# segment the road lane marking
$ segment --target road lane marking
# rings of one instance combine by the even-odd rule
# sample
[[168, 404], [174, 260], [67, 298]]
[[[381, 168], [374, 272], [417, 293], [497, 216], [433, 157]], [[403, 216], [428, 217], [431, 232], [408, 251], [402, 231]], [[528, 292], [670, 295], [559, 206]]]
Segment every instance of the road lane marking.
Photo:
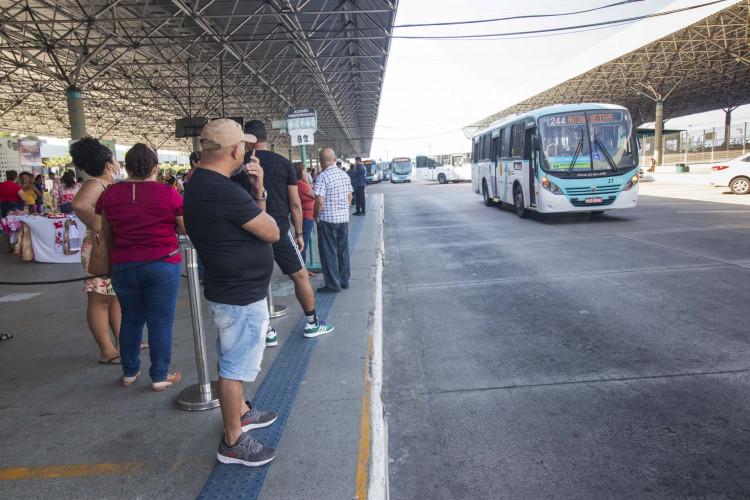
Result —
[[0, 297], [0, 302], [14, 302], [26, 300], [39, 296], [42, 293], [20, 293], [16, 294], [12, 294]]
[[133, 462], [76, 464], [65, 465], [8, 467], [0, 468], [0, 481], [15, 480], [90, 476], [113, 475], [129, 474], [147, 471], [155, 466], [155, 462], [137, 461]]

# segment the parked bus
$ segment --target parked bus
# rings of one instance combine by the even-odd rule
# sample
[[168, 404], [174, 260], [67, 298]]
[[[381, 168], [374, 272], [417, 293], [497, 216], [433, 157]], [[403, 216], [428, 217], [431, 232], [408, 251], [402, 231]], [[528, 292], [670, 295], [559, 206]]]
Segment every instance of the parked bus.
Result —
[[472, 137], [472, 188], [475, 193], [482, 195], [486, 206], [512, 203], [519, 217], [526, 218], [532, 210], [543, 213], [589, 211], [597, 215], [607, 210], [636, 207], [638, 197], [638, 147], [629, 112], [622, 106], [603, 104], [577, 104], [573, 105], [556, 105], [501, 119]]
[[412, 172], [412, 160], [409, 158], [402, 157], [400, 158], [394, 158], [391, 162], [391, 183], [400, 182], [411, 182]]
[[366, 171], [366, 183], [379, 183], [382, 179], [381, 175], [379, 172], [377, 163], [374, 160], [368, 159], [362, 162], [365, 167]]
[[384, 180], [389, 180], [390, 178], [390, 162], [379, 162], [378, 165], [378, 169], [381, 174], [381, 179]]
[[462, 164], [460, 154], [450, 159], [453, 161], [453, 165], [443, 165], [431, 158], [421, 155], [417, 155], [416, 160], [416, 174], [418, 179], [428, 181], [437, 181], [441, 184], [452, 182], [458, 182], [464, 180], [471, 180], [471, 168], [470, 163]]

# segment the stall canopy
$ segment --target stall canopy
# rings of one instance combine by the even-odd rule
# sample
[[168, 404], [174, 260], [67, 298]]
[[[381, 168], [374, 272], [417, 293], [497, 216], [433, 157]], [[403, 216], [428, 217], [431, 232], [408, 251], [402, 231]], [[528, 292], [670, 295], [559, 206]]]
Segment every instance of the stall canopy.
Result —
[[750, 103], [750, 3], [744, 0], [678, 31], [606, 63], [464, 128], [464, 133], [469, 137], [498, 119], [516, 113], [520, 113], [553, 104], [596, 102], [614, 103], [627, 107], [637, 124], [654, 121], [657, 101], [664, 102], [664, 119], [719, 109], [730, 111], [740, 105]]
[[[289, 107], [315, 107], [319, 116], [315, 147], [332, 147], [339, 153], [368, 155], [372, 141], [398, 0], [23, 0], [6, 0], [0, 8], [0, 130], [66, 137], [71, 135], [65, 93], [73, 88], [81, 90], [88, 134], [124, 143], [145, 142], [156, 148], [190, 149], [189, 140], [175, 138], [175, 119], [187, 117], [239, 117], [264, 120], [270, 127], [272, 120], [284, 119]], [[273, 131], [271, 139], [282, 152], [289, 146], [287, 135]]]

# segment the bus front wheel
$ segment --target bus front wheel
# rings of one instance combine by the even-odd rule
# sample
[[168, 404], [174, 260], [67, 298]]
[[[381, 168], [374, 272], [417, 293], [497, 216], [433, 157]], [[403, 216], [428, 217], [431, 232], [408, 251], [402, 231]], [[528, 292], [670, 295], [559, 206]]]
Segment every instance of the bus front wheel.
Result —
[[447, 180], [445, 174], [442, 173], [438, 175], [438, 182], [441, 184], [446, 184], [447, 182]]
[[514, 199], [514, 203], [516, 212], [519, 217], [523, 219], [527, 218], [529, 215], [529, 211], [525, 207], [524, 199], [522, 190], [520, 186], [515, 188]]

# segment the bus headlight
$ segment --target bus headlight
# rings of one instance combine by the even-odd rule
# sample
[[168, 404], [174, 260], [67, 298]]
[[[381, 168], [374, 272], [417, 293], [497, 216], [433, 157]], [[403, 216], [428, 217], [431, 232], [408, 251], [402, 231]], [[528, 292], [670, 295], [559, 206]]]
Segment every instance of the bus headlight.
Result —
[[639, 178], [637, 174], [630, 179], [628, 181], [623, 188], [622, 191], [626, 191], [629, 190], [639, 182]]
[[561, 189], [556, 185], [548, 180], [547, 177], [542, 177], [541, 181], [543, 188], [555, 195], [562, 195], [563, 193]]

